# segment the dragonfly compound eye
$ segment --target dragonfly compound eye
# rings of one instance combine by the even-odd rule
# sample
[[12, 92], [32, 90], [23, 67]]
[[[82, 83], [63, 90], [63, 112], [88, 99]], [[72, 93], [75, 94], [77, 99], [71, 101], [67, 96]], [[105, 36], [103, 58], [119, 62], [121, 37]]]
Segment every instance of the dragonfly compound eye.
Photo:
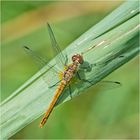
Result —
[[81, 55], [77, 54], [72, 56], [72, 60], [73, 62], [78, 61], [81, 65], [83, 62], [83, 57]]

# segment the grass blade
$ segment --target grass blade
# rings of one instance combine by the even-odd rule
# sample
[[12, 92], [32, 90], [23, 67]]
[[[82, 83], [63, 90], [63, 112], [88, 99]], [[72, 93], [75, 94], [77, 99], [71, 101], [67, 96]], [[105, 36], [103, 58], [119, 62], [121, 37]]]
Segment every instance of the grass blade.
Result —
[[[85, 74], [86, 78], [92, 80], [94, 84], [101, 80], [116, 69], [130, 60], [134, 57], [139, 53], [139, 35], [138, 37], [139, 29], [139, 24], [138, 19], [139, 15], [138, 10], [138, 1], [131, 2], [127, 1], [121, 6], [104, 19], [98, 24], [93, 27], [79, 38], [67, 47], [64, 51], [69, 53], [69, 60], [74, 53], [81, 53], [86, 50], [90, 50], [84, 54], [84, 59], [94, 66], [91, 71]], [[7, 99], [1, 104], [1, 109], [2, 117], [0, 126], [2, 131], [2, 138], [9, 138], [34, 120], [43, 114], [46, 109], [48, 108], [51, 101], [55, 93], [56, 88], [49, 89], [46, 84], [42, 79], [42, 75], [43, 75], [45, 71], [47, 76], [46, 67], [41, 70], [42, 73], [38, 72], [29, 80], [22, 86], [18, 89]], [[83, 83], [79, 83], [83, 86], [77, 86], [72, 94], [74, 97], [81, 94], [83, 90], [86, 90], [90, 85]], [[68, 93], [66, 91], [60, 101], [56, 104], [59, 104], [65, 102], [71, 99]], [[54, 59], [50, 63], [52, 66], [55, 62]], [[88, 49], [96, 45], [95, 49]], [[100, 64], [99, 67], [94, 67], [96, 64]]]

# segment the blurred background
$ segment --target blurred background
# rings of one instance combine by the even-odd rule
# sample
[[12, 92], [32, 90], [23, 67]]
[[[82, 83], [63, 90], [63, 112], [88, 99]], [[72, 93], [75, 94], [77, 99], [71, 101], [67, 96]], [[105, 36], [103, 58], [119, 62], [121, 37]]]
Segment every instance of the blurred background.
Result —
[[[2, 79], [1, 86], [1, 101], [7, 98], [14, 91], [38, 71], [38, 68], [30, 58], [24, 51], [22, 47], [25, 45], [30, 47], [44, 57], [49, 61], [53, 58], [50, 42], [47, 31], [46, 22], [51, 24], [58, 42], [62, 49], [63, 49], [91, 27], [101, 20], [112, 11], [124, 2], [122, 1], [79, 1], [75, 2], [73, 1], [69, 2], [59, 1], [61, 2], [49, 1], [2, 1], [1, 18], [1, 57], [2, 61], [1, 66], [2, 73], [1, 78]], [[72, 100], [57, 107], [49, 119], [46, 126], [43, 129], [37, 128], [41, 118], [36, 120], [12, 137], [14, 139], [37, 139], [74, 138], [98, 138], [105, 139], [122, 138], [138, 138], [138, 85], [139, 80], [138, 61], [138, 57], [136, 57], [111, 74], [105, 79], [109, 80], [113, 80], [121, 82], [122, 86], [113, 90], [104, 90], [101, 88], [96, 88], [92, 87], [80, 96]]]

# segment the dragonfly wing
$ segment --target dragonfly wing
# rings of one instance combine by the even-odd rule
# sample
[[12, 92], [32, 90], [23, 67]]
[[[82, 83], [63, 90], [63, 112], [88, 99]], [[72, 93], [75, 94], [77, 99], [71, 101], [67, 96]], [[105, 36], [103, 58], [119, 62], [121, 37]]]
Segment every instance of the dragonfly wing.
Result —
[[41, 74], [43, 70], [44, 73], [43, 73], [42, 79], [43, 77], [43, 79], [47, 84], [49, 88], [51, 88], [57, 86], [60, 82], [61, 80], [58, 75], [60, 75], [52, 70], [46, 71], [45, 72], [44, 71], [42, 68], [41, 72]]
[[104, 90], [110, 90], [118, 88], [122, 86], [122, 84], [120, 82], [116, 81], [101, 81], [97, 83], [93, 86], [96, 88], [100, 88]]
[[26, 46], [23, 47], [25, 51], [35, 62], [39, 67], [40, 68], [44, 67], [46, 64], [47, 64], [50, 69], [52, 66], [46, 63], [48, 62], [43, 58], [41, 57], [35, 52], [28, 47]]
[[[58, 71], [55, 67], [55, 65], [53, 65], [47, 64], [47, 61], [43, 58], [41, 57], [35, 52], [28, 47], [26, 46], [24, 46], [24, 49], [29, 56], [31, 56], [31, 57], [36, 63], [39, 67], [40, 68], [40, 72], [44, 81], [45, 81], [50, 88], [52, 86], [59, 82], [60, 80], [58, 76], [59, 70]], [[52, 82], [52, 78], [53, 76], [53, 80]]]
[[47, 23], [48, 29], [49, 34], [52, 46], [55, 59], [58, 66], [62, 69], [63, 69], [66, 64], [67, 60], [67, 56], [63, 54], [56, 40], [52, 29], [50, 25]]

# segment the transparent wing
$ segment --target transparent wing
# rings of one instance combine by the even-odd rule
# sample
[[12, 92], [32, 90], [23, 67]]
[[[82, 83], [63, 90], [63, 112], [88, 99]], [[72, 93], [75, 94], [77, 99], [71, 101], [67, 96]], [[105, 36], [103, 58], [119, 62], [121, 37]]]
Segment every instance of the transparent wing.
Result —
[[[87, 62], [84, 62], [84, 64], [80, 66], [78, 71], [77, 74], [77, 78], [83, 81], [84, 82], [85, 82], [90, 86], [95, 85], [93, 86], [102, 87], [108, 89], [112, 89], [118, 87], [122, 86], [121, 85], [121, 83], [117, 81], [101, 81], [96, 84], [93, 83], [96, 81], [93, 81], [90, 79], [86, 77], [90, 77], [90, 70], [91, 72], [93, 68], [95, 72], [96, 69], [97, 73], [98, 73], [100, 72], [98, 68], [98, 65], [100, 65], [100, 64], [92, 65]], [[109, 61], [105, 62], [105, 65], [107, 62]]]
[[56, 64], [61, 68], [59, 69], [64, 69], [65, 64], [66, 66], [67, 60], [67, 56], [63, 54], [56, 40], [53, 32], [50, 25], [47, 23], [49, 35], [50, 37], [53, 50], [54, 55], [56, 62]]
[[94, 85], [96, 88], [100, 88], [104, 90], [109, 90], [118, 88], [122, 86], [122, 84], [118, 81], [101, 81]]
[[[23, 47], [26, 52], [30, 57], [31, 55], [31, 57], [36, 63], [39, 67], [40, 69], [41, 67], [40, 71], [42, 75], [43, 80], [46, 82], [49, 87], [51, 87], [57, 84], [60, 80], [58, 76], [59, 70], [58, 71], [55, 67], [55, 65], [51, 65], [46, 63], [48, 62], [43, 58], [39, 56], [39, 55], [28, 47], [26, 46]], [[53, 80], [52, 82], [52, 78], [53, 76]]]
[[[121, 87], [121, 83], [117, 81], [101, 81], [96, 84], [95, 85], [90, 83], [90, 82], [85, 81], [81, 81], [80, 83], [80, 81], [77, 83], [68, 85], [65, 89], [65, 93], [64, 91], [59, 98], [56, 104], [57, 105], [62, 102], [67, 98], [67, 100], [73, 99], [74, 97], [79, 95], [79, 92], [77, 92], [75, 95], [75, 91], [80, 91], [79, 90], [82, 85], [83, 86], [88, 87], [92, 87], [94, 89], [100, 89], [104, 91], [113, 90], [117, 88], [120, 88]], [[82, 82], [86, 82], [86, 84], [84, 83]], [[112, 93], [114, 93], [113, 91]]]

